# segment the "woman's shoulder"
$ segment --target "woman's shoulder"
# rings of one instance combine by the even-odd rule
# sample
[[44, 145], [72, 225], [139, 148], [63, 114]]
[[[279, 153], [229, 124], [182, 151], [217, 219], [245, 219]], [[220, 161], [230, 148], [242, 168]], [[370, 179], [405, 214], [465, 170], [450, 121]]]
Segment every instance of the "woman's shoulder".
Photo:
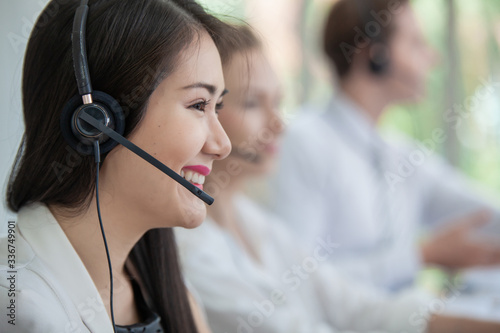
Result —
[[1, 321], [0, 327], [0, 331], [5, 332], [26, 332], [30, 331], [47, 332], [69, 332], [68, 328], [78, 327], [78, 322], [73, 320], [57, 294], [32, 265], [14, 271], [5, 271], [5, 278], [0, 283], [0, 293], [3, 295], [0, 298], [0, 305], [2, 309], [6, 309], [7, 321]]
[[0, 331], [5, 332], [26, 332], [30, 331], [49, 332], [69, 332], [77, 324], [71, 319], [70, 312], [64, 304], [64, 297], [58, 291], [57, 284], [50, 280], [50, 274], [41, 260], [36, 255], [29, 244], [20, 232], [17, 226], [8, 229], [7, 235], [0, 237], [0, 271], [4, 277], [0, 281], [0, 307], [7, 310], [7, 321], [1, 320]]
[[88, 273], [56, 220], [45, 205], [37, 203], [24, 207], [20, 210], [15, 224], [9, 224], [6, 235], [0, 237], [0, 275], [6, 279], [0, 279], [0, 306], [12, 313], [13, 323], [1, 321], [0, 332], [71, 332], [75, 331], [89, 332], [91, 327], [104, 327], [109, 321], [101, 299]]

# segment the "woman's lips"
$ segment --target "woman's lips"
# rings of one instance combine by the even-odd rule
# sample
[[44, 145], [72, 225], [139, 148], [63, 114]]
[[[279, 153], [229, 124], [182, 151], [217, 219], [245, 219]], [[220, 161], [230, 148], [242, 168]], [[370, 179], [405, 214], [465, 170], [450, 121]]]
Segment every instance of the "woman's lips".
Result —
[[280, 148], [278, 143], [272, 143], [270, 144], [269, 144], [264, 147], [264, 151], [268, 153], [273, 155], [278, 153]]
[[192, 165], [190, 166], [185, 166], [183, 169], [191, 170], [204, 176], [205, 176], [209, 175], [211, 171], [210, 168], [207, 167], [203, 165]]
[[187, 166], [182, 169], [180, 175], [188, 181], [192, 183], [194, 185], [202, 190], [203, 190], [203, 185], [205, 181], [205, 177], [209, 174], [211, 170], [207, 167], [203, 165], [190, 165], [192, 166]]

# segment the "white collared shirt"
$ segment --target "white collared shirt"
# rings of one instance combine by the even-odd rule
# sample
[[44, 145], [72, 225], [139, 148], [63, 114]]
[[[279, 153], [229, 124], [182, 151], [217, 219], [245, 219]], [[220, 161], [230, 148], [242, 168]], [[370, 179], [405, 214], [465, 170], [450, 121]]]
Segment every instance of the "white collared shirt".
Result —
[[433, 228], [452, 217], [486, 206], [494, 207], [478, 195], [471, 183], [432, 152], [433, 144], [437, 147], [445, 134], [438, 129], [425, 145], [407, 142], [395, 144], [382, 138], [356, 105], [343, 95], [336, 95], [326, 110], [319, 113], [305, 112], [296, 119], [286, 133], [277, 173], [271, 182], [272, 198], [272, 208], [299, 236], [307, 250], [314, 246], [314, 240], [321, 235], [331, 235], [340, 246], [330, 258], [332, 263], [359, 281], [388, 290], [395, 290], [410, 285], [421, 266], [421, 260], [417, 240], [423, 226]]
[[205, 220], [200, 227], [190, 230], [179, 228], [175, 230], [183, 272], [197, 291], [205, 307], [212, 332], [296, 333], [369, 332], [419, 332], [425, 328], [426, 321], [419, 311], [428, 304], [427, 295], [414, 290], [392, 297], [352, 282], [345, 278], [327, 262], [327, 258], [337, 247], [328, 237], [317, 240], [315, 248], [309, 253], [300, 251], [296, 240], [281, 222], [241, 195], [234, 202], [239, 218], [239, 225], [246, 240], [259, 258], [254, 259], [234, 236], [210, 219]]
[[[14, 240], [10, 243], [8, 236], [0, 238], [0, 306], [2, 310], [0, 324], [0, 332], [80, 333], [85, 332], [113, 332], [112, 325], [99, 293], [83, 263], [46, 205], [36, 203], [22, 208], [19, 213], [17, 224], [14, 229]], [[7, 308], [13, 301], [15, 305], [14, 317], [6, 317]], [[8, 260], [14, 258], [9, 256], [9, 248], [14, 250], [15, 268], [10, 267]], [[8, 321], [15, 317], [14, 326]], [[15, 294], [9, 295], [12, 290]], [[13, 277], [9, 282], [8, 277]]]

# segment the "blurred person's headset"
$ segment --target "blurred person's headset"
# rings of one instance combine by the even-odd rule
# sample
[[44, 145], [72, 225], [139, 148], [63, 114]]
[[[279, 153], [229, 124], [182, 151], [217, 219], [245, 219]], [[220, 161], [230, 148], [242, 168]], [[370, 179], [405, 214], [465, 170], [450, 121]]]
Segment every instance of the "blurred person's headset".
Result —
[[[387, 38], [382, 36], [382, 31], [373, 36], [370, 36], [371, 40], [368, 47], [369, 49], [368, 53], [369, 61], [368, 65], [371, 72], [376, 75], [380, 76], [385, 75], [390, 71], [391, 63], [391, 58]], [[360, 22], [362, 26], [360, 27], [363, 31], [367, 24], [375, 20], [373, 16], [372, 12], [376, 11], [373, 0], [354, 0], [358, 13]], [[419, 137], [422, 131], [419, 125], [419, 121], [416, 119], [417, 115], [415, 112], [411, 112], [407, 107], [406, 110], [412, 120], [411, 122], [413, 135]]]
[[[381, 27], [379, 32], [370, 37], [370, 43], [368, 47], [368, 63], [370, 71], [376, 75], [385, 75], [389, 70], [391, 62], [387, 41], [383, 36], [382, 31], [383, 27]], [[371, 13], [376, 10], [373, 0], [354, 0], [356, 5], [359, 17], [359, 21], [361, 25], [362, 32], [370, 22], [377, 22]]]

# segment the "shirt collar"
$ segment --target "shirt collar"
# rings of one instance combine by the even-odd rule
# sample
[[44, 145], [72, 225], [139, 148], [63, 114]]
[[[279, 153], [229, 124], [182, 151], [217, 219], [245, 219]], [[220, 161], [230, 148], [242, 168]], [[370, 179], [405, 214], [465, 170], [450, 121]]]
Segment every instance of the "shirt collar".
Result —
[[64, 232], [48, 208], [44, 204], [36, 203], [24, 207], [20, 210], [17, 224], [21, 233], [36, 254], [51, 272], [75, 305], [82, 320], [91, 332], [113, 332], [111, 321], [107, 313], [102, 300], [92, 279]]

